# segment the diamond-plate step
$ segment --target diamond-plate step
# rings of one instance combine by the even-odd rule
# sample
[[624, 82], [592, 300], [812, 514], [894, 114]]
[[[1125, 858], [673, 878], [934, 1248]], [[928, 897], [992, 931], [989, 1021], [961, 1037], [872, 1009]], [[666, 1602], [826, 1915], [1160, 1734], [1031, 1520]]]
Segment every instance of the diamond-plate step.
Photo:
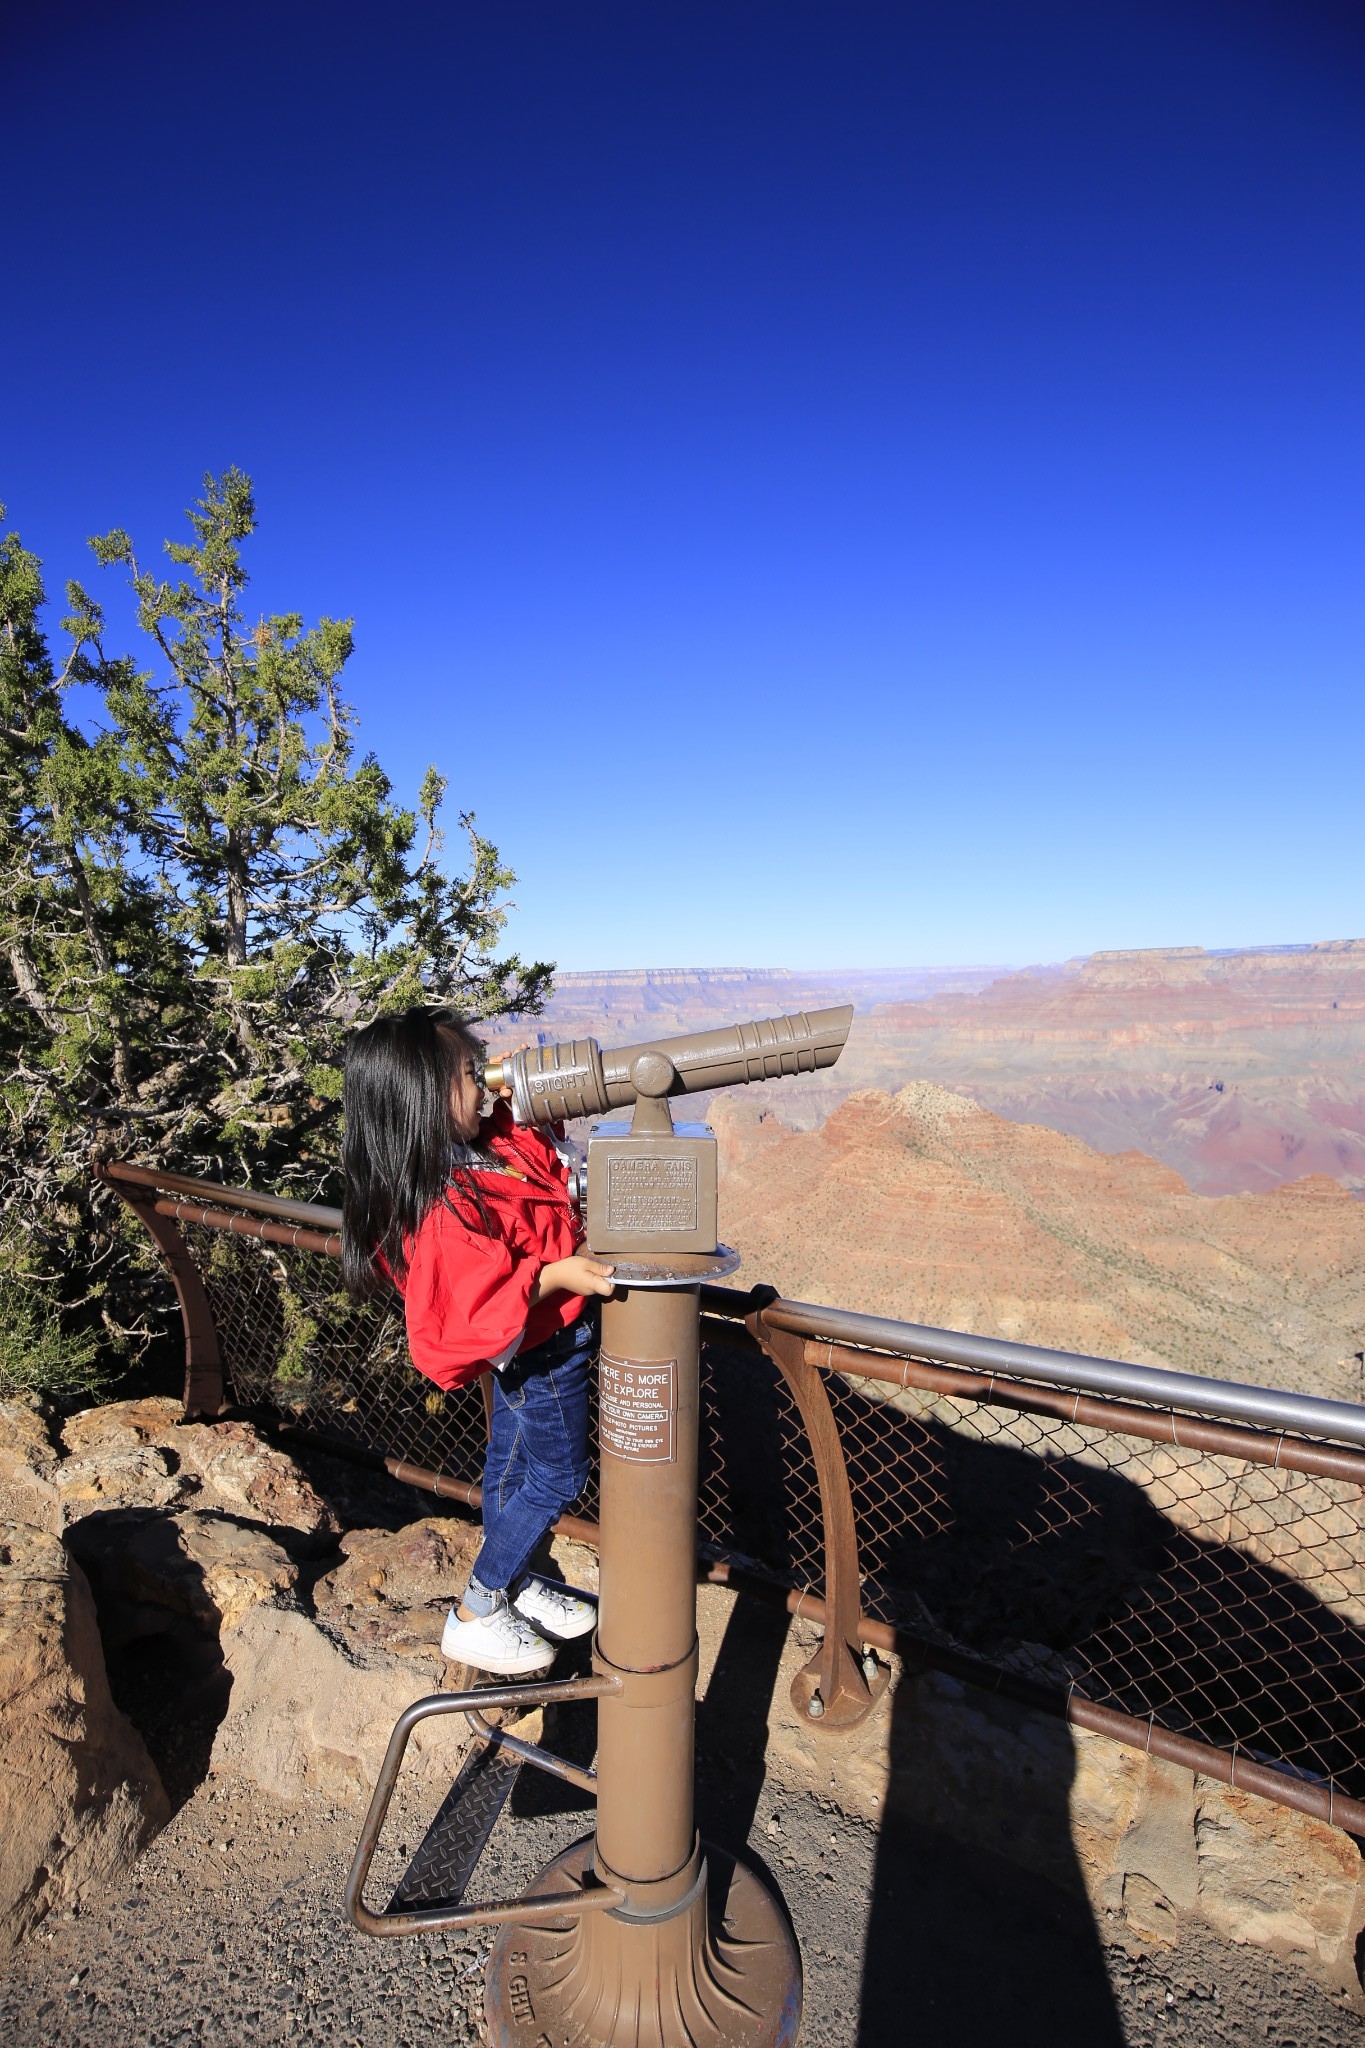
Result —
[[452, 1907], [460, 1903], [491, 1832], [521, 1770], [521, 1761], [495, 1744], [480, 1744], [462, 1767], [391, 1898], [389, 1913], [431, 1907]]

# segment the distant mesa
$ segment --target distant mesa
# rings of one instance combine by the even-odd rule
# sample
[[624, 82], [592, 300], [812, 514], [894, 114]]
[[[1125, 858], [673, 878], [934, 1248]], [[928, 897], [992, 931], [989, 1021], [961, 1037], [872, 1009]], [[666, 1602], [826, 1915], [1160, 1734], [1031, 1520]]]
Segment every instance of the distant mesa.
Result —
[[1203, 947], [1176, 947], [1161, 949], [1122, 949], [1102, 950], [1086, 957], [1092, 964], [1115, 961], [1142, 962], [1150, 960], [1171, 960], [1196, 957], [1201, 958], [1209, 957]]
[[1021, 971], [992, 966], [881, 970], [623, 968], [562, 974], [546, 1012], [526, 1025], [544, 1040], [593, 1035], [615, 1043], [695, 1029], [705, 1023], [852, 1001], [857, 1012], [846, 1055], [830, 1073], [769, 1084], [763, 1103], [793, 1129], [817, 1128], [851, 1094], [870, 1087], [893, 1093], [912, 1082], [933, 1082], [1012, 1121], [1046, 1126], [1109, 1156], [1137, 1150], [1173, 1169], [1200, 1195], [1247, 1194], [1315, 1174], [1365, 1194], [1365, 938], [1228, 951], [1188, 947], [1114, 950]]

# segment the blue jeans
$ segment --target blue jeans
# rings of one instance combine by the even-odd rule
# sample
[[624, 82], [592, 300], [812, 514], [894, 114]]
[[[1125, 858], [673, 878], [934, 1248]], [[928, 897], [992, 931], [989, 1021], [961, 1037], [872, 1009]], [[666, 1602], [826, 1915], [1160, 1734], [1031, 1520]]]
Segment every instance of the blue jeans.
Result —
[[589, 1378], [595, 1353], [596, 1321], [585, 1317], [495, 1373], [492, 1415], [483, 1476], [482, 1512], [485, 1536], [471, 1573], [483, 1588], [503, 1592], [512, 1588], [553, 1523], [584, 1487], [590, 1468], [587, 1447]]

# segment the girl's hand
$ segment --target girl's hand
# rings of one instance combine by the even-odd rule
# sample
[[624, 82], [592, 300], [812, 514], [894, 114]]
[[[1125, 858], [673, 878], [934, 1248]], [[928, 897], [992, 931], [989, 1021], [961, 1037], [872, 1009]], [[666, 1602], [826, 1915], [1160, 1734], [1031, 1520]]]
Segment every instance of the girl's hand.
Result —
[[574, 1295], [610, 1297], [614, 1290], [614, 1266], [582, 1252], [565, 1259], [549, 1263], [541, 1269], [531, 1293], [530, 1300], [533, 1304], [554, 1293], [563, 1292]]

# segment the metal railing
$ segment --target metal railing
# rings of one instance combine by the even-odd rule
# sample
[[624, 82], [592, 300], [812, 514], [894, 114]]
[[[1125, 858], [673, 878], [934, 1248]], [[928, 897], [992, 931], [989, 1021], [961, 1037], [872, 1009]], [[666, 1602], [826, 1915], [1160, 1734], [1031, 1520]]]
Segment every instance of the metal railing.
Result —
[[[871, 1696], [858, 1667], [863, 1646], [889, 1650], [1365, 1835], [1365, 1410], [1345, 1404], [937, 1330], [777, 1299], [767, 1290], [704, 1289], [700, 1538], [704, 1568], [824, 1623], [823, 1649], [792, 1687], [798, 1709], [844, 1726], [866, 1713]], [[338, 1285], [339, 1212], [116, 1165], [103, 1170], [152, 1230], [175, 1279], [186, 1327], [186, 1412], [214, 1414], [225, 1397], [307, 1435], [376, 1459], [413, 1483], [477, 1507], [486, 1418], [479, 1388], [445, 1396], [411, 1370], [396, 1296], [353, 1305]], [[595, 1474], [564, 1528], [593, 1539]]]

